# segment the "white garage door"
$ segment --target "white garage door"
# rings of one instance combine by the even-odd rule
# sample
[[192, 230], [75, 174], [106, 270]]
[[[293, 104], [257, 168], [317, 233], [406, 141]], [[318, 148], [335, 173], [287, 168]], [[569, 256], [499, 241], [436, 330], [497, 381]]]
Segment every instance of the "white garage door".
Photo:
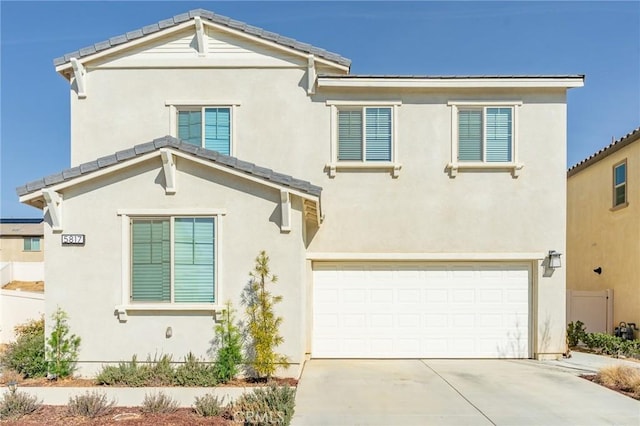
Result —
[[492, 264], [444, 265], [399, 263], [387, 264], [320, 263], [314, 265], [312, 357], [320, 358], [529, 358], [529, 269], [527, 265]]

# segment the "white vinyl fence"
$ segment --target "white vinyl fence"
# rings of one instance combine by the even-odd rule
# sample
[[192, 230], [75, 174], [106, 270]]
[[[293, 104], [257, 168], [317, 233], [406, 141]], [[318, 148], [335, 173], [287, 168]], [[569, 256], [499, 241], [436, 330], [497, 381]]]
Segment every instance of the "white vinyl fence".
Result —
[[0, 265], [0, 285], [3, 286], [8, 283], [14, 281], [44, 281], [44, 262], [5, 262]]
[[14, 328], [16, 325], [24, 323], [32, 319], [39, 319], [44, 312], [45, 307], [44, 302], [44, 294], [40, 293], [15, 290], [0, 290], [0, 343], [7, 343], [15, 340]]

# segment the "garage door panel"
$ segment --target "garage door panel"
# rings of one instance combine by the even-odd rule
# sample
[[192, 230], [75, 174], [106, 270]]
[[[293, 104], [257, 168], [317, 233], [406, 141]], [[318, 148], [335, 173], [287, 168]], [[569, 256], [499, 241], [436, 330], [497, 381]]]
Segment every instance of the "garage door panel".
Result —
[[399, 264], [393, 265], [336, 264], [315, 266], [313, 301], [314, 307], [312, 357], [475, 357], [527, 357], [529, 349], [529, 267], [522, 265], [456, 265], [444, 266]]

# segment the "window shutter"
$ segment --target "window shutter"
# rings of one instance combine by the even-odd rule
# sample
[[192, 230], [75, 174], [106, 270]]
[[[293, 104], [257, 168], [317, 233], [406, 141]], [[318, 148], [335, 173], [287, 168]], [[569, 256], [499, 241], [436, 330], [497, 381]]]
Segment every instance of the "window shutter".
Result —
[[350, 111], [338, 111], [338, 161], [362, 161], [362, 111]]
[[171, 297], [170, 290], [170, 233], [169, 220], [133, 220], [132, 225], [132, 301], [157, 302], [170, 302]]
[[458, 113], [458, 157], [459, 161], [482, 161], [482, 110], [460, 110]]
[[391, 108], [366, 108], [366, 161], [391, 161]]
[[512, 158], [512, 108], [487, 108], [486, 113], [486, 161], [491, 162], [509, 162]]
[[225, 155], [230, 155], [230, 108], [205, 108], [205, 148], [216, 151]]
[[178, 138], [188, 143], [199, 146], [202, 146], [202, 139], [201, 135], [202, 131], [201, 111], [178, 111]]
[[215, 264], [214, 253], [214, 218], [176, 218], [174, 224], [174, 264], [174, 302], [209, 303], [214, 303], [214, 268]]

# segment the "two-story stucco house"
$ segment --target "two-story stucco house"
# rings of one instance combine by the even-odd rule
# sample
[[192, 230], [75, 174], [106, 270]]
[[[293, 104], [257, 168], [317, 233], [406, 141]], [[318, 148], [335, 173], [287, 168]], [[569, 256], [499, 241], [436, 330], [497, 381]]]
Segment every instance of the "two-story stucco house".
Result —
[[[584, 85], [582, 75], [534, 76], [379, 76], [350, 74], [350, 61], [336, 54], [203, 10], [194, 10], [55, 59], [56, 70], [71, 83], [71, 168], [18, 188], [20, 201], [46, 210], [47, 312], [60, 306], [70, 314], [72, 330], [82, 337], [80, 372], [90, 375], [103, 363], [164, 352], [179, 359], [189, 351], [206, 357], [216, 314], [227, 299], [240, 308], [240, 296], [259, 250], [266, 250], [279, 281], [274, 291], [284, 297], [277, 311], [284, 318], [280, 351], [291, 357], [294, 376], [306, 358], [484, 358], [557, 358], [565, 351], [565, 268], [549, 268], [549, 252], [565, 253], [566, 90]], [[84, 236], [83, 244], [75, 244], [72, 235]]]
[[[589, 332], [610, 332], [621, 322], [630, 322], [640, 326], [640, 263], [636, 260], [640, 259], [640, 127], [568, 169], [567, 176], [568, 235], [567, 240], [567, 289], [589, 295], [578, 307], [578, 312], [573, 312], [570, 319], [579, 320], [585, 323]], [[613, 299], [606, 303], [597, 297], [601, 293]]]

